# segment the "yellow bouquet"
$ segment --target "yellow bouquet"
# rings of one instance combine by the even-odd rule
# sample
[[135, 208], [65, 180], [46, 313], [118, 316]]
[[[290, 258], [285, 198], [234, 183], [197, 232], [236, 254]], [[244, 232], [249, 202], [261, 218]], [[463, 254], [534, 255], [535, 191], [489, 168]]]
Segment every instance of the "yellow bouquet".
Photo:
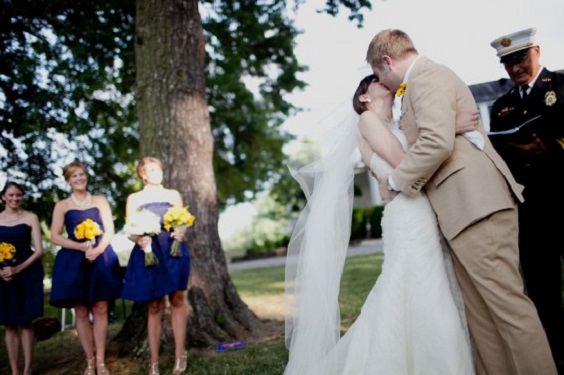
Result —
[[9, 262], [10, 261], [14, 262], [15, 261], [14, 257], [16, 252], [16, 250], [15, 246], [9, 243], [4, 242], [0, 242], [0, 265], [6, 265], [5, 262]]
[[[164, 229], [170, 232], [183, 227], [183, 226], [192, 227], [195, 217], [188, 211], [188, 207], [170, 207], [163, 217], [163, 223]], [[171, 248], [170, 255], [175, 257], [180, 256], [179, 243], [177, 240], [174, 240]]]
[[101, 235], [103, 233], [99, 226], [96, 222], [91, 219], [86, 219], [76, 226], [74, 230], [74, 235], [77, 240], [86, 240], [86, 248], [90, 247], [97, 236]]

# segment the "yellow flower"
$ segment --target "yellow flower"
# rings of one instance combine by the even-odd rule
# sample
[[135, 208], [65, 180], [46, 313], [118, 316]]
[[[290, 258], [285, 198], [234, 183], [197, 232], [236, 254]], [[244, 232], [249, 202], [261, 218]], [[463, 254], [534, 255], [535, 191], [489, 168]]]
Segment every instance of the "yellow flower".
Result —
[[192, 226], [195, 218], [188, 210], [188, 207], [170, 207], [163, 217], [163, 225], [166, 231], [174, 230], [186, 224], [188, 227]]
[[76, 239], [81, 240], [93, 240], [99, 235], [103, 233], [98, 224], [91, 219], [86, 219], [75, 227], [74, 232]]
[[4, 242], [0, 242], [0, 262], [3, 262], [7, 260], [12, 260], [15, 254], [16, 250], [15, 246], [9, 243]]
[[402, 83], [401, 83], [399, 88], [396, 90], [396, 94], [395, 95], [399, 97], [403, 96], [405, 93], [406, 88], [408, 83], [404, 82]]
[[[163, 217], [163, 227], [168, 231], [175, 230], [183, 226], [191, 227], [195, 219], [195, 217], [188, 211], [188, 207], [170, 207], [167, 211]], [[170, 256], [180, 256], [179, 243], [178, 241], [174, 240], [171, 247]]]

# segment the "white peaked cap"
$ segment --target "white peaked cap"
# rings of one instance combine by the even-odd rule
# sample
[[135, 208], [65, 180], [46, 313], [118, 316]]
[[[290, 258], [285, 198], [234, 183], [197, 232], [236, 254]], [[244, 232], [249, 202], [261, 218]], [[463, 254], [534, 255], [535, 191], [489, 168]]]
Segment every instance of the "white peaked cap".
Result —
[[501, 58], [501, 57], [526, 49], [533, 47], [535, 44], [535, 40], [536, 28], [529, 28], [524, 30], [518, 31], [498, 38], [491, 42], [491, 46], [497, 50], [497, 56]]

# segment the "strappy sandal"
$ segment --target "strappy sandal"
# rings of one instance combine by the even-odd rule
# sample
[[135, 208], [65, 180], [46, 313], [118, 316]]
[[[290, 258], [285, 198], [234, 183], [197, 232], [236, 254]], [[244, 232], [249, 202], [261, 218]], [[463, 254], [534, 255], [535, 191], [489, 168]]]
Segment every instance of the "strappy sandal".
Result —
[[103, 360], [104, 359], [97, 358], [97, 362], [96, 367], [97, 371], [97, 375], [110, 375], [110, 373], [105, 364]]
[[187, 366], [187, 352], [185, 351], [183, 355], [179, 358], [176, 358], [175, 362], [175, 366], [173, 370], [173, 375], [179, 375], [183, 374], [186, 370]]
[[159, 363], [157, 362], [153, 363], [151, 363], [150, 366], [149, 375], [160, 375], [159, 368]]
[[93, 358], [85, 360], [87, 361], [87, 367], [85, 370], [84, 375], [94, 375], [95, 373], [93, 363]]

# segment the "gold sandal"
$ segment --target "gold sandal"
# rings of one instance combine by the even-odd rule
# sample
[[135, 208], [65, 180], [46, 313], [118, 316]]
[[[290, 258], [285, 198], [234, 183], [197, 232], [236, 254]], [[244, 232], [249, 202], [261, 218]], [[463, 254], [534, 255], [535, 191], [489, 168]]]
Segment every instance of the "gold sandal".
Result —
[[93, 358], [85, 360], [87, 361], [87, 367], [85, 370], [84, 375], [93, 375], [95, 374], [93, 364]]
[[96, 374], [99, 375], [110, 375], [110, 373], [105, 364], [103, 360], [99, 360], [99, 358], [97, 358], [97, 362], [96, 367], [97, 370]]
[[149, 375], [160, 375], [159, 369], [158, 364], [159, 366], [158, 362], [155, 362], [150, 364], [150, 368]]
[[173, 375], [178, 375], [182, 374], [186, 371], [187, 365], [187, 353], [185, 350], [184, 353], [180, 358], [176, 358], [175, 362], [175, 366], [173, 370]]

